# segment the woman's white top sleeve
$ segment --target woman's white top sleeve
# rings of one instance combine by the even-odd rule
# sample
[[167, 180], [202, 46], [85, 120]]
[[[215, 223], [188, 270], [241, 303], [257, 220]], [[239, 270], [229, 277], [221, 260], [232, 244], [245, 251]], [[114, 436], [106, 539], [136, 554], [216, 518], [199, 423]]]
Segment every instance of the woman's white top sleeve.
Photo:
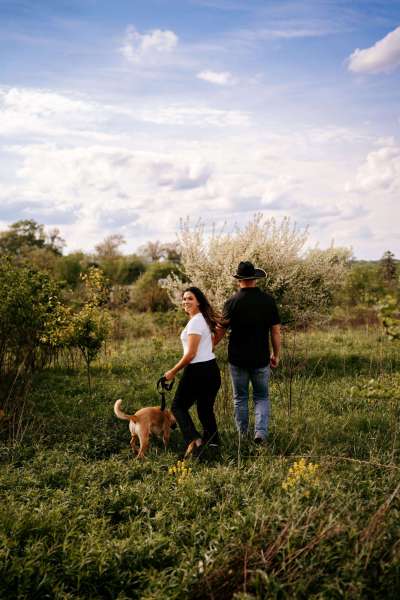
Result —
[[188, 336], [191, 334], [196, 334], [201, 336], [197, 354], [191, 362], [191, 364], [208, 361], [214, 359], [215, 355], [212, 350], [212, 338], [210, 329], [206, 321], [201, 313], [199, 313], [192, 317], [189, 321], [185, 328], [182, 332], [180, 337], [182, 342], [184, 354], [188, 351]]

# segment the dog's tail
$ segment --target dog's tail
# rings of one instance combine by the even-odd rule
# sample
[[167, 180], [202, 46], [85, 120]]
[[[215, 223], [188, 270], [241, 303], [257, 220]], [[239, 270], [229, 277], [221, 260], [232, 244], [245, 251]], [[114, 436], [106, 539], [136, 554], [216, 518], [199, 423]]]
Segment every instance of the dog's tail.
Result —
[[122, 399], [119, 399], [115, 402], [114, 407], [114, 412], [116, 416], [120, 419], [126, 420], [130, 420], [132, 416], [133, 415], [129, 415], [123, 412], [120, 407], [122, 402]]

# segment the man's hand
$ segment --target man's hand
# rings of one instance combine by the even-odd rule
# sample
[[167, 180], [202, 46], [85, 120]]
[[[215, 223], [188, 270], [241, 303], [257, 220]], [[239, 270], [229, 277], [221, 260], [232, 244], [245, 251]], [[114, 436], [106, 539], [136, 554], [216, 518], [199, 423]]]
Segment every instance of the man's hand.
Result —
[[276, 368], [278, 366], [279, 362], [279, 357], [274, 355], [275, 354], [271, 354], [270, 359], [270, 364], [271, 368]]

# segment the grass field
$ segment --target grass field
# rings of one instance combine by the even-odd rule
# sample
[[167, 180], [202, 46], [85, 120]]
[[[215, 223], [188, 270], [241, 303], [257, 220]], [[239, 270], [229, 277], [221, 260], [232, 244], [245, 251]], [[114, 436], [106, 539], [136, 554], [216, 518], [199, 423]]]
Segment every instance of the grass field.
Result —
[[168, 452], [155, 440], [147, 458], [140, 463], [131, 456], [127, 424], [114, 418], [112, 407], [115, 399], [122, 398], [125, 412], [159, 402], [154, 386], [159, 375], [173, 364], [180, 352], [178, 337], [169, 327], [154, 326], [144, 318], [136, 327], [123, 330], [120, 341], [111, 343], [93, 368], [93, 396], [89, 398], [84, 369], [80, 365], [59, 364], [38, 376], [32, 392], [29, 422], [21, 440], [1, 446], [0, 504], [0, 598], [36, 599], [195, 599], [334, 598], [399, 598], [400, 585], [400, 367], [399, 346], [387, 341], [379, 330], [331, 330], [286, 336], [284, 358], [271, 383], [272, 413], [268, 447], [260, 449], [244, 439], [239, 445], [233, 422], [229, 379], [221, 347], [219, 361], [224, 376], [216, 410], [223, 441], [222, 458], [213, 464], [192, 462], [181, 476], [170, 472], [183, 448], [179, 431], [174, 432]]

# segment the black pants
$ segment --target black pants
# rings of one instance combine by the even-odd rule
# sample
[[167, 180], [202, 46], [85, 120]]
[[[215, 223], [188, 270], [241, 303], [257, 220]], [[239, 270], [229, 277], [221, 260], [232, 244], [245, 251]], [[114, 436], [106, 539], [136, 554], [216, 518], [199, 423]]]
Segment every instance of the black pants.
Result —
[[[202, 437], [203, 441], [219, 444], [219, 439], [216, 421], [213, 409], [216, 396], [221, 384], [220, 372], [215, 359], [209, 361], [190, 364], [185, 368], [177, 389], [172, 405], [172, 411], [179, 425], [186, 443], [188, 444], [195, 439]], [[203, 437], [198, 433], [188, 410], [195, 404], [195, 402], [199, 419], [203, 428]]]

